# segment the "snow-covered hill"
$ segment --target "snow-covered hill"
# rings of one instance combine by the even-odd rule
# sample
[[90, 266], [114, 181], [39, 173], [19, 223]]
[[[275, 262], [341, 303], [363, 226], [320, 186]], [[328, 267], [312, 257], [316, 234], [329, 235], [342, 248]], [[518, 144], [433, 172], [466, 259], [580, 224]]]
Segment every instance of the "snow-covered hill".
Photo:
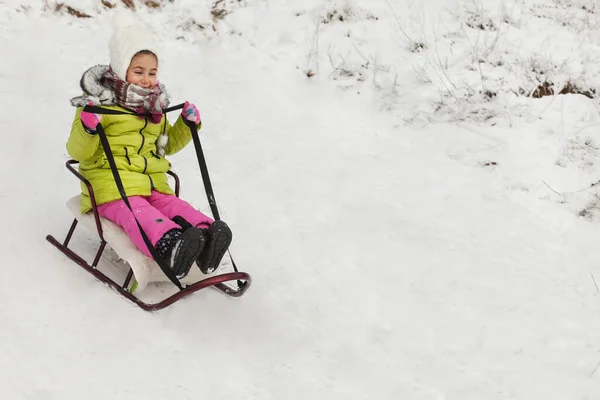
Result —
[[[67, 157], [65, 145], [74, 111], [67, 100], [78, 94], [80, 74], [93, 63], [106, 63], [110, 18], [127, 7], [118, 0], [0, 1], [0, 119], [6, 151], [0, 162], [5, 178], [0, 194], [6, 224], [0, 244], [4, 259], [0, 273], [0, 386], [6, 399], [222, 399], [234, 397], [249, 399], [600, 399], [600, 256], [597, 251], [598, 113], [598, 5], [596, 1], [476, 1], [329, 1], [277, 2], [272, 0], [135, 2], [137, 16], [153, 23], [167, 52], [160, 76], [176, 103], [191, 99], [199, 106], [205, 124], [201, 134], [221, 215], [234, 229], [232, 251], [240, 267], [253, 275], [253, 285], [244, 297], [234, 301], [207, 289], [157, 314], [144, 313], [95, 280], [45, 242], [45, 234], [65, 235], [71, 220], [64, 202], [78, 191], [78, 184], [63, 167]], [[192, 146], [171, 159], [183, 182], [182, 197], [208, 210]], [[97, 246], [93, 232], [80, 231], [72, 241], [77, 250], [91, 257]]]

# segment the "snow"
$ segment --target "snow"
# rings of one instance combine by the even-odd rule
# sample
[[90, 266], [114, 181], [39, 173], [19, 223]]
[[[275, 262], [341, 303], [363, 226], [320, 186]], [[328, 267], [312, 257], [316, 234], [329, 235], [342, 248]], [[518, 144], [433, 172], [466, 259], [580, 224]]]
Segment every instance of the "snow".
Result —
[[[0, 244], [4, 257], [0, 271], [0, 383], [2, 398], [13, 399], [353, 399], [600, 399], [600, 256], [598, 252], [597, 195], [599, 101], [575, 94], [535, 98], [524, 96], [546, 80], [553, 81], [557, 93], [569, 80], [584, 89], [599, 88], [597, 2], [536, 0], [483, 2], [431, 0], [416, 2], [362, 0], [283, 2], [253, 0], [221, 3], [231, 13], [212, 22], [210, 1], [177, 0], [156, 11], [138, 5], [137, 14], [160, 30], [167, 57], [160, 74], [176, 104], [188, 99], [198, 104], [204, 123], [201, 135], [220, 212], [235, 232], [231, 250], [239, 267], [253, 276], [253, 285], [242, 298], [233, 300], [207, 288], [157, 313], [144, 313], [72, 263], [45, 240], [47, 233], [63, 239], [72, 218], [64, 203], [78, 191], [78, 183], [63, 166], [68, 157], [65, 146], [74, 111], [67, 101], [79, 93], [78, 80], [87, 66], [107, 62], [110, 12], [93, 0], [69, 3], [94, 17], [82, 20], [54, 10], [53, 1], [0, 1], [0, 120], [7, 149], [0, 161], [5, 181], [0, 191], [5, 226]], [[192, 145], [171, 159], [183, 182], [182, 197], [208, 211]], [[98, 246], [93, 232], [81, 230], [73, 237], [73, 247], [90, 259]], [[496, 30], [473, 29], [467, 25], [495, 26]], [[150, 294], [171, 293], [166, 284]], [[416, 42], [424, 44], [422, 51], [410, 52]], [[110, 252], [100, 267], [110, 268]]]

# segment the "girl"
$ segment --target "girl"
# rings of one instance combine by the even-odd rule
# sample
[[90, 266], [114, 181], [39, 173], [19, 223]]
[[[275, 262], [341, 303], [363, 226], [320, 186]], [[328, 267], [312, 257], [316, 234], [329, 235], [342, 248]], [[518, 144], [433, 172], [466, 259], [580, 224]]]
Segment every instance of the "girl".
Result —
[[[134, 23], [120, 21], [115, 27], [109, 43], [110, 66], [95, 65], [83, 74], [80, 83], [85, 95], [71, 99], [71, 104], [77, 108], [67, 146], [68, 155], [79, 162], [79, 171], [93, 186], [99, 214], [122, 227], [139, 250], [152, 257], [142, 237], [133, 215], [121, 198], [97, 133], [100, 123], [105, 132], [131, 206], [137, 219], [160, 256], [167, 261], [179, 279], [186, 276], [195, 261], [204, 274], [213, 272], [219, 264], [232, 239], [232, 234], [226, 223], [213, 220], [176, 196], [168, 183], [166, 173], [172, 166], [163, 156], [177, 153], [191, 141], [191, 133], [183, 118], [196, 124], [198, 131], [201, 127], [200, 113], [194, 104], [187, 102], [175, 124], [171, 126], [161, 111], [169, 105], [168, 93], [158, 79], [160, 52], [150, 31]], [[85, 104], [100, 105], [109, 109], [128, 110], [151, 115], [147, 117], [132, 115], [98, 115], [82, 111]], [[91, 211], [91, 202], [86, 186], [82, 184], [81, 213]]]

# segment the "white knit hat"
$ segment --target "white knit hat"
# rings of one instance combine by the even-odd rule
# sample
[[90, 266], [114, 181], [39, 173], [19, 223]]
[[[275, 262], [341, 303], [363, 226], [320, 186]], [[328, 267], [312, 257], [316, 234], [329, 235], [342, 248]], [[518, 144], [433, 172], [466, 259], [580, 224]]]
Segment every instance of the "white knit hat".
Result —
[[113, 27], [113, 32], [109, 42], [110, 66], [120, 79], [125, 80], [128, 68], [134, 55], [140, 51], [147, 50], [155, 54], [160, 64], [160, 52], [156, 37], [149, 27], [141, 23], [126, 15], [120, 15], [114, 20]]

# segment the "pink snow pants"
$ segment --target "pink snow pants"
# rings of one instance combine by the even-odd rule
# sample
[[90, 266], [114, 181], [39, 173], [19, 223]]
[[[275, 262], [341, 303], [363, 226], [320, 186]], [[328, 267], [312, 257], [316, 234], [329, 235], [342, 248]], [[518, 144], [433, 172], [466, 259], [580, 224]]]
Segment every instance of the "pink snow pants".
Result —
[[[171, 220], [174, 216], [181, 216], [194, 226], [206, 228], [215, 221], [197, 210], [187, 202], [173, 195], [163, 194], [153, 190], [149, 197], [133, 196], [127, 197], [137, 219], [154, 247], [165, 233], [173, 229], [182, 229], [179, 225]], [[153, 258], [142, 237], [133, 215], [122, 199], [97, 206], [100, 215], [114, 222], [123, 228], [138, 249], [151, 258]]]

